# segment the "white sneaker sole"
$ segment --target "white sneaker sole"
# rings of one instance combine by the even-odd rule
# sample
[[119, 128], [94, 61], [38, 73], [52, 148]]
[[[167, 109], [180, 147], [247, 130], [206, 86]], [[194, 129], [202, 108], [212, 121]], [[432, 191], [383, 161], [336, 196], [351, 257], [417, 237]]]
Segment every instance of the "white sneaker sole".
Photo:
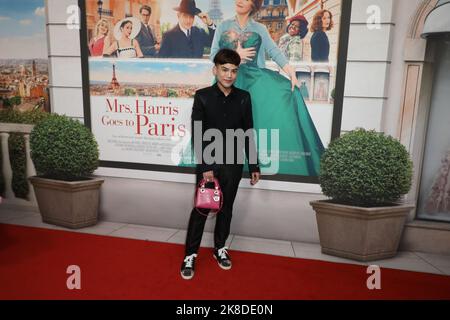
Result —
[[194, 273], [190, 276], [185, 276], [181, 271], [180, 273], [181, 277], [186, 280], [190, 280], [194, 277]]
[[228, 266], [230, 267], [225, 267], [221, 265], [217, 259], [218, 258], [214, 255], [216, 254], [213, 254], [214, 259], [216, 260], [220, 268], [222, 268], [224, 270], [230, 270], [232, 267], [232, 265]]

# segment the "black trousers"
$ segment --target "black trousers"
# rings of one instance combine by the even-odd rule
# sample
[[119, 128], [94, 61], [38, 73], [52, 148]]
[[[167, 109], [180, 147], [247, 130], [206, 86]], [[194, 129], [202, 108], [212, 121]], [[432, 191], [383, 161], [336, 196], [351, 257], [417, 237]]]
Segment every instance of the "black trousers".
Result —
[[[242, 177], [243, 165], [218, 165], [214, 171], [214, 176], [218, 179], [223, 195], [223, 204], [222, 209], [216, 216], [216, 222], [214, 232], [214, 240], [215, 248], [219, 249], [225, 246], [226, 241], [230, 233], [230, 227], [231, 223], [233, 206], [240, 181]], [[200, 210], [205, 213], [205, 215], [201, 214], [193, 207], [190, 217], [187, 234], [185, 252], [187, 256], [198, 252], [200, 245], [207, 217], [205, 216], [210, 210]], [[203, 174], [197, 174], [196, 182], [198, 186], [199, 181], [203, 178]]]

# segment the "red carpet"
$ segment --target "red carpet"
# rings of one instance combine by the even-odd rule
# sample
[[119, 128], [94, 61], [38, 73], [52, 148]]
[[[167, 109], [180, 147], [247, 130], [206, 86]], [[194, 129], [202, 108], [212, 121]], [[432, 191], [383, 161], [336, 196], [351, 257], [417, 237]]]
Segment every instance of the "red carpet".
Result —
[[[373, 291], [367, 290], [366, 283], [368, 276], [365, 267], [234, 251], [230, 251], [234, 261], [233, 270], [222, 271], [213, 259], [211, 249], [201, 249], [195, 276], [191, 281], [182, 280], [178, 274], [184, 246], [178, 245], [76, 233], [0, 224], [0, 299], [222, 299], [260, 299], [269, 300], [286, 299], [290, 300], [299, 299], [450, 299], [450, 277], [444, 276], [387, 269], [382, 269], [381, 276], [382, 289]], [[81, 269], [81, 290], [68, 290], [66, 286], [68, 265], [78, 265]]]

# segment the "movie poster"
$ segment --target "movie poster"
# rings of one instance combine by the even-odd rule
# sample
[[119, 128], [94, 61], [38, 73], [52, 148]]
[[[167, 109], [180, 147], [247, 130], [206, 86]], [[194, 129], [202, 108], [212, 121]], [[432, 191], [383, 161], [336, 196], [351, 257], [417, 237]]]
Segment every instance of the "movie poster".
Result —
[[[85, 0], [90, 93], [91, 128], [99, 143], [101, 160], [108, 161], [182, 167], [194, 167], [196, 162], [191, 153], [191, 126], [190, 119], [195, 91], [214, 84], [211, 59], [220, 48], [255, 48], [255, 55], [241, 64], [236, 86], [249, 91], [252, 97], [253, 114], [262, 173], [295, 176], [318, 176], [320, 157], [331, 140], [331, 133], [342, 0], [265, 0], [246, 26], [240, 26], [235, 18], [244, 1], [236, 0]], [[293, 68], [297, 86], [292, 92], [289, 76], [286, 72], [286, 64]]]

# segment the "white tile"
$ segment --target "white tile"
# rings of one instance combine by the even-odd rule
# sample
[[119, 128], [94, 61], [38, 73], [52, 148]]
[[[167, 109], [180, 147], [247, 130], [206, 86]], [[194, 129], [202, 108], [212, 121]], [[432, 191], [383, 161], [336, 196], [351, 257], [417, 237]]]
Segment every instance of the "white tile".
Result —
[[68, 19], [70, 14], [66, 12], [69, 6], [74, 6], [78, 7], [78, 0], [46, 0], [47, 15], [47, 23], [67, 23], [67, 19]]
[[254, 241], [259, 242], [264, 242], [269, 244], [278, 245], [285, 245], [289, 244], [292, 248], [291, 242], [289, 241], [273, 239], [262, 238], [245, 236], [239, 235], [235, 235], [234, 240], [244, 241], [248, 241], [250, 242]]
[[[200, 246], [202, 247], [209, 248], [213, 248], [214, 246], [214, 234], [210, 232], [204, 232], [202, 236], [202, 240]], [[185, 230], [180, 230], [172, 236], [167, 242], [171, 243], [184, 244], [185, 244], [186, 237], [187, 231]], [[227, 240], [226, 242], [226, 246], [229, 247], [232, 242], [234, 235], [230, 235]]]
[[127, 225], [109, 234], [111, 236], [136, 239], [144, 240], [165, 242], [173, 235], [178, 231], [175, 229], [161, 228], [145, 226]]
[[397, 258], [403, 258], [419, 260], [420, 259], [415, 252], [407, 251], [399, 251], [393, 259]]
[[292, 244], [295, 253], [295, 257], [305, 259], [317, 260], [338, 263], [352, 264], [359, 265], [365, 265], [365, 263], [363, 262], [347, 259], [321, 253], [321, 246], [318, 244], [303, 243], [293, 242]]
[[307, 252], [309, 251], [301, 252], [297, 252], [296, 250], [296, 255], [298, 258], [314, 260], [337, 263], [347, 264], [358, 265], [366, 265], [364, 262], [338, 257], [326, 254], [324, 254], [321, 252]]
[[377, 99], [345, 97], [343, 105], [342, 128], [341, 126], [342, 131], [350, 131], [360, 127], [370, 130], [380, 131], [381, 129], [383, 106], [384, 106], [385, 100], [381, 98], [377, 98]]
[[243, 251], [252, 252], [282, 256], [295, 257], [291, 242], [287, 241], [276, 240], [255, 238], [239, 236], [235, 236], [232, 241], [230, 249]]
[[416, 252], [414, 253], [429, 263], [438, 268], [441, 269], [441, 267], [448, 268], [450, 268], [450, 255], [442, 255], [427, 253]]
[[85, 228], [71, 230], [67, 230], [67, 231], [71, 231], [73, 232], [91, 234], [98, 235], [102, 235], [104, 236], [109, 235], [113, 232], [116, 231], [106, 228], [87, 227]]
[[375, 13], [374, 8], [380, 15], [380, 23], [387, 23], [392, 22], [393, 4], [393, 0], [357, 0], [352, 2], [351, 23], [367, 23], [369, 16]]
[[320, 244], [319, 243], [315, 243], [297, 242], [292, 242], [295, 254], [297, 255], [297, 252], [301, 252], [305, 251], [310, 252], [320, 252], [321, 250]]
[[66, 230], [72, 230], [70, 229], [69, 229], [54, 225], [42, 222], [42, 217], [39, 215], [28, 215], [26, 216], [21, 218], [13, 219], [7, 222], [10, 224], [35, 227], [51, 229]]
[[407, 257], [398, 256], [391, 259], [380, 260], [378, 261], [373, 261], [367, 264], [373, 265], [377, 265], [383, 268], [387, 268], [419, 272], [438, 274], [442, 274], [442, 272], [425, 261], [421, 259], [418, 259]]
[[345, 90], [344, 96], [349, 97], [355, 97], [386, 98], [386, 76], [389, 70], [389, 64], [385, 62], [357, 62], [349, 61], [347, 64]]
[[82, 88], [81, 67], [81, 59], [78, 57], [49, 57], [49, 80], [51, 86], [61, 86]]
[[64, 114], [70, 117], [77, 117], [81, 118], [84, 116], [83, 103], [83, 95], [82, 88], [67, 88], [51, 87], [50, 89], [51, 107], [52, 111], [59, 114]]
[[29, 210], [29, 211], [26, 210], [16, 209], [12, 207], [6, 207], [2, 205], [0, 205], [0, 216], [3, 214], [24, 214], [39, 215], [39, 212]]
[[[167, 240], [168, 243], [183, 244], [185, 243], [186, 237], [186, 231], [184, 230], [179, 230]], [[204, 240], [202, 237], [202, 241]], [[206, 234], [202, 235], [205, 236], [205, 235]]]
[[405, 270], [415, 269], [419, 270], [438, 271], [433, 268], [429, 268], [426, 264], [423, 264], [420, 258], [413, 252], [398, 252], [395, 258], [385, 260], [364, 262], [334, 256], [322, 253], [320, 245], [318, 244], [302, 243], [294, 242], [292, 243], [296, 257], [300, 258], [332, 262], [362, 265], [378, 265], [393, 266], [393, 268], [402, 268], [403, 265], [406, 265]]
[[[38, 227], [42, 228], [55, 229], [73, 232], [88, 233], [106, 235], [127, 225], [123, 223], [118, 223], [103, 221], [99, 221], [96, 225], [88, 227], [77, 229], [73, 229], [55, 225], [49, 224], [42, 222], [42, 218], [40, 214], [36, 213], [18, 212], [20, 213], [15, 212], [20, 216], [13, 217], [4, 222], [5, 223], [18, 225]], [[0, 222], [3, 222], [2, 219], [0, 218]], [[12, 212], [8, 213], [12, 215]], [[0, 216], [4, 213], [2, 212]]]
[[[159, 231], [163, 232], [164, 231], [170, 233], [170, 237], [177, 233], [178, 229], [162, 227], [158, 227], [150, 225], [138, 224], [127, 224], [123, 227], [128, 228], [132, 228], [141, 229], [149, 231]], [[167, 240], [170, 238], [168, 237], [166, 240]]]
[[4, 210], [0, 211], [0, 223], [5, 223], [15, 219], [18, 219], [28, 217], [39, 216], [39, 214], [30, 212], [26, 212], [22, 211], [3, 209]]
[[445, 275], [450, 276], [450, 267], [439, 267], [438, 269], [442, 271]]
[[70, 56], [80, 56], [80, 31], [77, 29], [70, 29], [63, 25], [50, 25], [47, 27], [48, 29], [49, 42], [50, 46], [49, 51], [49, 55]]
[[106, 221], [100, 220], [102, 221], [98, 221], [98, 222], [95, 226], [102, 228], [111, 228], [116, 230], [125, 226], [129, 226], [129, 225], [125, 223], [121, 223], [115, 222]]
[[116, 231], [126, 226], [126, 224], [120, 223], [116, 223], [103, 221], [99, 221], [96, 225], [79, 229], [75, 229], [71, 231], [77, 232], [101, 235], [108, 235], [115, 231]]
[[369, 30], [366, 25], [352, 25], [350, 29], [348, 55], [348, 60], [367, 61], [391, 61], [390, 52], [390, 38], [393, 26], [389, 25], [381, 25], [379, 29]]

